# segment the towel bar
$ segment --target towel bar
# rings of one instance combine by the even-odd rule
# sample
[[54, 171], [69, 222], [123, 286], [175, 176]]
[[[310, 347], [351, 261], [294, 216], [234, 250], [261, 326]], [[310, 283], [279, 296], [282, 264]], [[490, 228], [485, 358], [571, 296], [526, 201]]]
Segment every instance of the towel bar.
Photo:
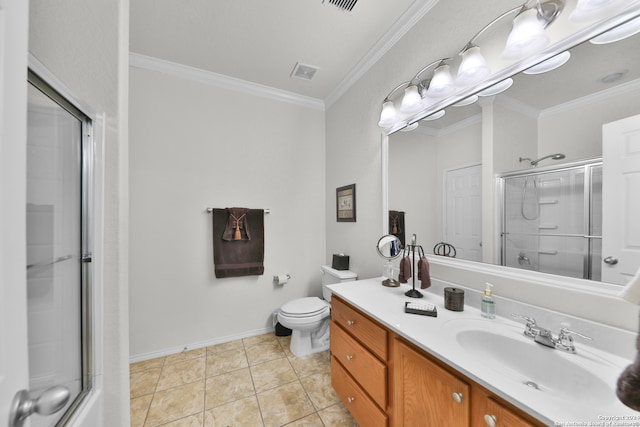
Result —
[[[209, 213], [211, 213], [212, 212], [214, 208], [206, 208], [206, 212]], [[264, 209], [264, 214], [268, 214], [270, 213], [270, 209], [266, 208], [268, 209]]]

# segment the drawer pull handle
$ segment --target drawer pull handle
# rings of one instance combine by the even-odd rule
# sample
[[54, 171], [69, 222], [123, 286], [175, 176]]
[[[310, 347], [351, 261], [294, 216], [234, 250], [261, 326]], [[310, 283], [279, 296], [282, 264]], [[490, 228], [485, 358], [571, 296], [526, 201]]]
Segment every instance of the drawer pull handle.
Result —
[[484, 420], [488, 427], [496, 427], [497, 425], [497, 419], [495, 415], [485, 414], [484, 416]]
[[348, 326], [351, 326], [355, 324], [355, 321], [352, 320], [348, 320], [347, 323]]
[[354, 397], [348, 397], [348, 399], [347, 399], [349, 403], [353, 403], [355, 399]]
[[454, 392], [453, 394], [452, 392], [452, 397], [455, 402], [459, 404], [462, 403], [463, 399], [463, 394], [458, 392]]
[[353, 356], [351, 355], [347, 355], [346, 358], [348, 361], [352, 360], [353, 358]]

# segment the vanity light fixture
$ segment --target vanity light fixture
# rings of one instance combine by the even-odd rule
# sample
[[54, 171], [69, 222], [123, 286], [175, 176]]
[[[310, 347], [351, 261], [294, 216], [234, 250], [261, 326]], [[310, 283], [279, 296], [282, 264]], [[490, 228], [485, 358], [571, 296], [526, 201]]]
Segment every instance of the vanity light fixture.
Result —
[[564, 8], [565, 0], [532, 1], [531, 0], [524, 4], [514, 19], [512, 29], [508, 37], [506, 45], [501, 55], [503, 59], [520, 59], [526, 56], [539, 51], [548, 45], [550, 41], [549, 36], [545, 33], [545, 29], [554, 21]]
[[485, 97], [488, 96], [496, 95], [508, 89], [513, 84], [513, 80], [510, 78], [501, 81], [485, 89], [476, 95], [481, 96]]
[[640, 32], [640, 16], [635, 18], [609, 30], [602, 34], [591, 39], [590, 42], [593, 44], [604, 44], [611, 43], [619, 41], [636, 34]]
[[488, 76], [491, 71], [477, 43], [478, 39], [490, 28], [507, 16], [515, 13], [521, 10], [523, 6], [519, 6], [505, 12], [493, 20], [476, 33], [458, 54], [463, 58], [457, 72], [456, 83], [462, 86], [469, 86], [478, 83]]
[[590, 21], [593, 21], [607, 17], [612, 12], [619, 7], [628, 2], [628, 0], [578, 0], [575, 8], [569, 16], [569, 20], [574, 23], [582, 23]]
[[571, 55], [569, 51], [564, 51], [559, 54], [552, 57], [546, 60], [523, 71], [523, 73], [531, 75], [536, 74], [540, 74], [548, 72], [558, 68], [563, 65], [569, 60]]

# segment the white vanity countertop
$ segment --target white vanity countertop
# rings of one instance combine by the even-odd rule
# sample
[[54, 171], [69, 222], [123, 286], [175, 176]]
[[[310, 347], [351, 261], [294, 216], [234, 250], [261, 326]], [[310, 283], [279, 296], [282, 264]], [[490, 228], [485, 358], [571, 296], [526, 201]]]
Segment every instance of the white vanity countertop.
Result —
[[[640, 413], [629, 408], [620, 402], [615, 395], [617, 377], [632, 360], [591, 347], [578, 338], [574, 341], [578, 353], [572, 354], [544, 347], [523, 336], [524, 324], [502, 317], [491, 320], [482, 318], [479, 310], [466, 304], [468, 297], [474, 298], [478, 295], [465, 295], [465, 307], [463, 312], [456, 312], [445, 309], [443, 297], [427, 290], [420, 290], [425, 298], [415, 299], [403, 295], [411, 287], [406, 285], [395, 288], [381, 286], [382, 277], [330, 285], [331, 291], [407, 340], [411, 342], [499, 396], [545, 423], [552, 426], [581, 425], [640, 426]], [[456, 333], [470, 324], [476, 329], [508, 331], [512, 338], [523, 343], [517, 345], [532, 345], [531, 352], [544, 351], [555, 352], [552, 357], [558, 356], [559, 365], [578, 362], [588, 372], [597, 373], [596, 384], [602, 383], [601, 387], [591, 387], [594, 391], [584, 392], [588, 387], [580, 383], [585, 379], [578, 375], [571, 375], [557, 383], [559, 391], [554, 390], [554, 385], [539, 384], [540, 390], [524, 384], [527, 378], [516, 378], [517, 375], [509, 375], [509, 369], [497, 369], [496, 360], [487, 363], [486, 355], [463, 349], [456, 341]], [[434, 304], [438, 312], [437, 317], [431, 317], [404, 313], [404, 301], [422, 302]], [[548, 375], [550, 384], [556, 382], [563, 372], [561, 366], [549, 367]], [[546, 372], [541, 372], [540, 377], [545, 378]]]

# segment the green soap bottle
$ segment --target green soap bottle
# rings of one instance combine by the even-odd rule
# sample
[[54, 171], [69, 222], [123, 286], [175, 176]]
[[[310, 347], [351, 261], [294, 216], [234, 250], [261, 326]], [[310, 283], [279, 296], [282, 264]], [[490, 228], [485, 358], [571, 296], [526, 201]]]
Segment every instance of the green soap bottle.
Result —
[[482, 317], [490, 319], [495, 319], [495, 303], [493, 298], [491, 289], [493, 285], [487, 282], [486, 284], [486, 288], [482, 297], [481, 304], [481, 313]]

